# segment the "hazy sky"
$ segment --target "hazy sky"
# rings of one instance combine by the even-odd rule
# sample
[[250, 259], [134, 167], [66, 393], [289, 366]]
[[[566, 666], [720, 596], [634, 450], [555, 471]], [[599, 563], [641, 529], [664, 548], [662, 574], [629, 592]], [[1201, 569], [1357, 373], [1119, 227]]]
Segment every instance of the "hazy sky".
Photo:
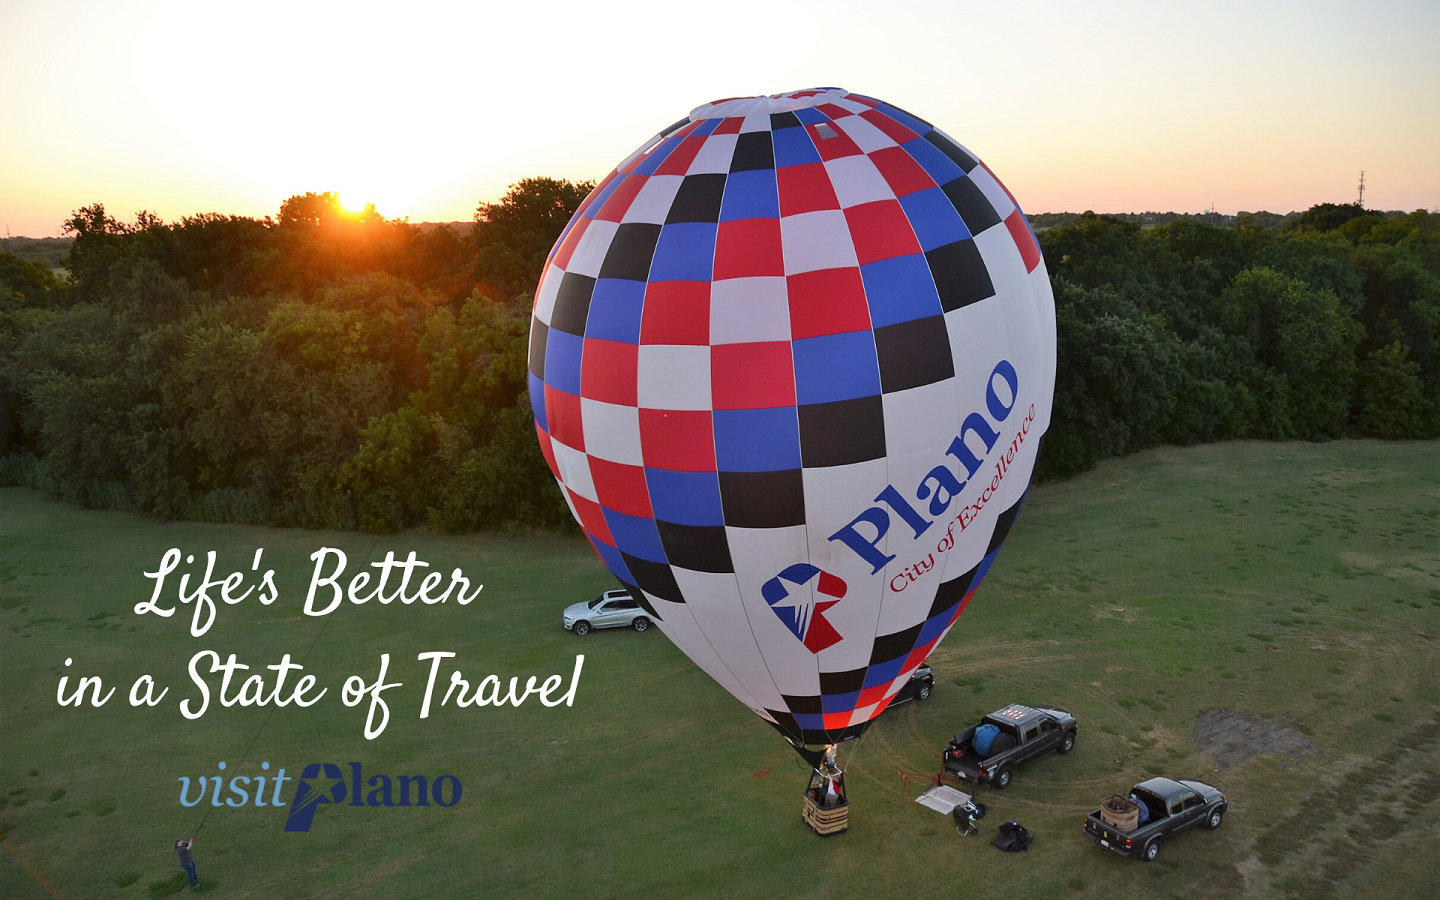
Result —
[[864, 2], [522, 2], [213, 2], [0, 0], [0, 228], [34, 236], [53, 235], [71, 210], [98, 201], [122, 219], [146, 208], [168, 219], [205, 210], [264, 216], [295, 192], [336, 190], [350, 206], [371, 200], [384, 216], [468, 221], [477, 205], [526, 175], [597, 179], [656, 131], [710, 99], [830, 85], [877, 96], [931, 120], [980, 155], [1030, 211], [1263, 210], [1283, 211], [1354, 199], [1359, 170], [1367, 170], [1366, 206], [1407, 209], [1440, 207], [1440, 2], [1104, 2], [1072, 3]]

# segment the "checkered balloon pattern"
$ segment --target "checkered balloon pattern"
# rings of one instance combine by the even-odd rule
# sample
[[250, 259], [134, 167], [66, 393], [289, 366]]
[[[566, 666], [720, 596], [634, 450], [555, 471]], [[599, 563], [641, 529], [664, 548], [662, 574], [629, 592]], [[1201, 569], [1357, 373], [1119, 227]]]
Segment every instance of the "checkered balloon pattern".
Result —
[[605, 564], [674, 643], [734, 696], [797, 743], [830, 743], [862, 733], [948, 632], [990, 566], [1021, 505], [1051, 410], [1056, 349], [1053, 297], [1035, 237], [1012, 195], [977, 157], [931, 124], [890, 104], [832, 87], [723, 101], [701, 106], [627, 157], [585, 200], [552, 250], [535, 298], [529, 355], [529, 390], [541, 448], [578, 523]]

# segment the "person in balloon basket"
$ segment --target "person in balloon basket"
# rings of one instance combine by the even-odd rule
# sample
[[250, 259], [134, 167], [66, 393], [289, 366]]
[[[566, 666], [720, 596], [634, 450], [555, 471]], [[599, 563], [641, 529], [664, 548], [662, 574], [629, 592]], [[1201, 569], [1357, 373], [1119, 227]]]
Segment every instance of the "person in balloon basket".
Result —
[[191, 887], [198, 887], [198, 882], [196, 871], [196, 866], [191, 853], [195, 840], [194, 836], [187, 841], [183, 839], [177, 839], [173, 844], [179, 858], [179, 864], [186, 873]]

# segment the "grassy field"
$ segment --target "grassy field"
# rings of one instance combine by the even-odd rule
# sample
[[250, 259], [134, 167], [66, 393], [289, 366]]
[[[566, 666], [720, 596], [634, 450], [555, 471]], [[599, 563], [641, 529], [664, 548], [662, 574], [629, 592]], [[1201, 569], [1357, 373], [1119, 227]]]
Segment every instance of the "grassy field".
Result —
[[[1440, 884], [1440, 444], [1339, 442], [1324, 445], [1243, 443], [1155, 451], [1106, 464], [1080, 479], [1035, 489], [991, 575], [932, 662], [938, 686], [931, 700], [893, 708], [846, 754], [853, 807], [848, 834], [821, 840], [803, 826], [798, 811], [806, 775], [773, 731], [707, 679], [658, 633], [599, 632], [580, 639], [560, 629], [560, 607], [611, 585], [583, 542], [556, 538], [374, 536], [151, 521], [122, 513], [80, 511], [21, 488], [0, 489], [0, 832], [0, 897], [143, 898], [178, 891], [183, 878], [168, 844], [206, 821], [194, 851], [205, 891], [219, 897], [881, 897], [1437, 897]], [[949, 820], [912, 802], [923, 787], [895, 773], [935, 771], [947, 735], [1009, 700], [1065, 705], [1082, 723], [1076, 752], [1021, 771], [1008, 792], [984, 791], [983, 838], [959, 838]], [[464, 785], [463, 801], [448, 808], [320, 808], [310, 833], [284, 833], [281, 809], [181, 807], [177, 778], [215, 775], [222, 759], [228, 775], [259, 775], [262, 760], [295, 776], [308, 761], [363, 762], [366, 773], [456, 775]], [[1221, 830], [1178, 835], [1151, 866], [1103, 854], [1080, 835], [1083, 813], [1149, 773], [1199, 776], [1228, 790], [1233, 806]], [[444, 572], [457, 565], [486, 588], [471, 606], [349, 606], [324, 619], [300, 615], [315, 549], [339, 546], [357, 566], [412, 550]], [[131, 613], [153, 586], [144, 576], [170, 547], [221, 554], [217, 572], [248, 571], [256, 546], [278, 573], [279, 602], [222, 607], [208, 635], [190, 638], [186, 606], [171, 620]], [[218, 706], [191, 722], [175, 706], [195, 693], [184, 668], [200, 649], [236, 654], [256, 673], [288, 652], [331, 691], [312, 709]], [[577, 651], [587, 656], [574, 708], [438, 708], [418, 719], [425, 650], [449, 650], [472, 685], [486, 675], [569, 675]], [[1225, 770], [1192, 742], [1197, 713], [1214, 707], [1244, 711], [1260, 734], [1284, 726], [1304, 735], [1315, 753], [1259, 755]], [[345, 675], [375, 679], [380, 653], [391, 653], [390, 725], [375, 741], [362, 738], [366, 707], [339, 703]], [[104, 708], [57, 706], [57, 679], [93, 673], [118, 689]], [[995, 824], [1015, 816], [1037, 836], [1027, 854], [1002, 854], [987, 845]], [[147, 672], [172, 690], [160, 707], [132, 709], [124, 699], [131, 680]]]

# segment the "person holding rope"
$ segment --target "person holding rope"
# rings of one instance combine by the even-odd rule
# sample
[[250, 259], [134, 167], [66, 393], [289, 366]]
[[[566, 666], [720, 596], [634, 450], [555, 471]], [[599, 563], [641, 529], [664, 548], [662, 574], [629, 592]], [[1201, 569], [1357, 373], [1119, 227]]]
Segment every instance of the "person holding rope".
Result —
[[191, 853], [195, 840], [194, 836], [187, 841], [183, 839], [177, 839], [174, 843], [174, 847], [178, 854], [180, 867], [185, 870], [191, 887], [197, 887], [199, 883], [196, 874], [196, 866]]

